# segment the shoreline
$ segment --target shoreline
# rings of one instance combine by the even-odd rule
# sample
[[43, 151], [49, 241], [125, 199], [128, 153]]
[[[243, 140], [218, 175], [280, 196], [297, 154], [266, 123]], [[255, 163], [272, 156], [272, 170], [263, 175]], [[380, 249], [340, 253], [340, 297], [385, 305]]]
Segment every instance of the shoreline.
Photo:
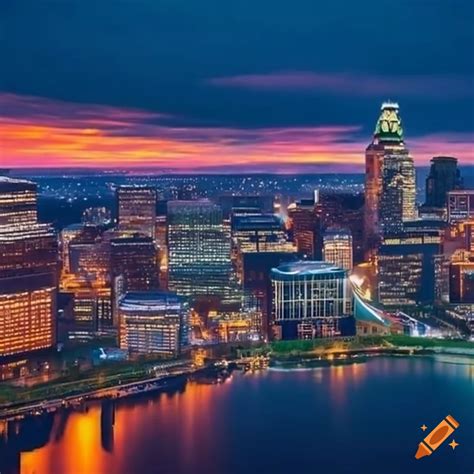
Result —
[[421, 346], [391, 347], [382, 346], [362, 349], [351, 349], [312, 351], [306, 351], [295, 353], [271, 353], [271, 359], [275, 361], [297, 361], [303, 359], [319, 359], [330, 360], [334, 359], [354, 356], [363, 355], [373, 356], [380, 355], [434, 355], [439, 354], [459, 356], [472, 356], [474, 362], [474, 349], [435, 347], [426, 348]]
[[[179, 372], [153, 377], [145, 377], [126, 384], [118, 384], [89, 391], [87, 390], [62, 397], [52, 397], [39, 400], [31, 400], [23, 402], [5, 404], [0, 407], [0, 420], [8, 421], [55, 411], [61, 408], [79, 406], [85, 402], [103, 399], [119, 399], [159, 391], [167, 387], [169, 382], [181, 379], [188, 380], [190, 376], [209, 373], [215, 374], [222, 369], [222, 365], [212, 363], [200, 368], [188, 367]], [[381, 346], [352, 349], [317, 349], [309, 351], [271, 352], [266, 358], [268, 363], [265, 367], [276, 367], [288, 364], [301, 364], [319, 362], [331, 364], [332, 363], [357, 362], [357, 358], [384, 356], [411, 356], [444, 355], [473, 357], [474, 366], [474, 349], [469, 348], [441, 347], [402, 346], [396, 347]], [[246, 366], [243, 358], [228, 359], [229, 364], [241, 365]]]
[[189, 376], [201, 373], [205, 373], [210, 370], [214, 370], [214, 366], [207, 366], [200, 368], [190, 368], [177, 373], [162, 375], [155, 377], [150, 377], [139, 379], [129, 383], [113, 385], [108, 387], [75, 393], [61, 397], [53, 398], [53, 397], [40, 400], [33, 400], [0, 406], [0, 421], [8, 421], [55, 411], [61, 408], [75, 407], [89, 401], [94, 401], [104, 399], [116, 400], [153, 392], [159, 391], [168, 387], [169, 383], [183, 379], [187, 380]]

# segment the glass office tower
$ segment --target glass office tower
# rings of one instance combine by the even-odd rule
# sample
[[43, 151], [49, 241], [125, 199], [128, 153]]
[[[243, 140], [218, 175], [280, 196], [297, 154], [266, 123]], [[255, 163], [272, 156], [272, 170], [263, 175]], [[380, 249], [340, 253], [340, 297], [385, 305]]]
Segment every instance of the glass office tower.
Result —
[[52, 347], [55, 343], [56, 333], [56, 310], [58, 251], [56, 235], [49, 225], [37, 223], [37, 189], [34, 183], [0, 176], [0, 358], [28, 353], [28, 352]]
[[189, 296], [193, 298], [206, 297], [215, 297], [225, 303], [235, 299], [235, 289], [232, 276], [230, 228], [224, 224], [221, 207], [207, 200], [195, 201], [169, 201], [168, 207], [168, 288], [180, 295]]

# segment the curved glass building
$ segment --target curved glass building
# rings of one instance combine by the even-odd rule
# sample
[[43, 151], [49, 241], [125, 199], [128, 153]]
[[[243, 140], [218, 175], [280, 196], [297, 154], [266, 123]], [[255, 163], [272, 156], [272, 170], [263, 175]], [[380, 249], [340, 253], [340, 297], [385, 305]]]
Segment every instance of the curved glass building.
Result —
[[355, 334], [355, 324], [352, 312], [352, 295], [347, 270], [338, 267], [330, 263], [319, 261], [297, 261], [283, 264], [277, 268], [272, 269], [271, 274], [273, 293], [273, 321], [276, 338], [287, 339], [311, 339], [319, 337], [326, 337], [347, 336]]
[[144, 292], [129, 292], [121, 299], [118, 307], [120, 326], [119, 338], [120, 348], [133, 353], [155, 353], [175, 357], [180, 353], [181, 348], [187, 344], [188, 305], [185, 299], [173, 293], [158, 291], [146, 291]]

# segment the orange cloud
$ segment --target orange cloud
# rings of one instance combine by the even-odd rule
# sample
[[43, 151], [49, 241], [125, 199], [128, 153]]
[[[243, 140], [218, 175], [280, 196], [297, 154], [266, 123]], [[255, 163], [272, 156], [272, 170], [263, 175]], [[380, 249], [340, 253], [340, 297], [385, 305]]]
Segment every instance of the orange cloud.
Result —
[[[268, 170], [277, 170], [287, 167], [295, 170], [310, 165], [326, 165], [335, 169], [342, 167], [361, 167], [364, 160], [364, 151], [370, 137], [361, 137], [361, 126], [334, 126], [245, 129], [213, 127], [178, 127], [169, 123], [171, 118], [162, 114], [96, 105], [73, 104], [37, 98], [0, 94], [0, 161], [2, 167], [85, 167], [118, 168], [159, 167], [183, 172], [190, 171], [232, 168]], [[425, 164], [432, 155], [447, 153], [472, 162], [472, 137], [461, 135], [435, 135], [428, 137], [418, 137], [409, 142], [417, 162]]]

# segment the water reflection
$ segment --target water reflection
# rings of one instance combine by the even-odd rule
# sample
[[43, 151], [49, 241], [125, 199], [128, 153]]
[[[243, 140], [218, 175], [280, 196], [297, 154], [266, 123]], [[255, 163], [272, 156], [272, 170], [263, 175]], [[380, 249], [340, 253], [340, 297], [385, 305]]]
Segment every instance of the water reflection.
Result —
[[[163, 393], [116, 401], [108, 400], [86, 406], [79, 411], [67, 410], [0, 426], [0, 473], [5, 474], [100, 474], [110, 472], [119, 473], [205, 473], [270, 472], [299, 471], [292, 463], [285, 465], [285, 459], [296, 459], [301, 473], [314, 462], [298, 454], [301, 449], [314, 449], [312, 442], [317, 442], [321, 467], [332, 452], [332, 443], [346, 447], [354, 456], [366, 456], [365, 443], [353, 453], [351, 431], [371, 424], [376, 431], [380, 425], [378, 415], [367, 409], [376, 406], [383, 407], [384, 416], [394, 420], [395, 429], [403, 430], [407, 422], [419, 427], [419, 417], [426, 421], [455, 406], [465, 424], [472, 415], [467, 412], [472, 393], [472, 367], [443, 363], [431, 358], [376, 358], [367, 362], [301, 371], [266, 371], [245, 374], [237, 372], [223, 384], [212, 384], [212, 380], [180, 382]], [[439, 395], [419, 413], [416, 399], [432, 397], [433, 390]], [[252, 469], [247, 469], [249, 461], [254, 463]], [[358, 435], [367, 441], [366, 436], [363, 432]], [[285, 449], [274, 449], [283, 444]], [[296, 439], [292, 431], [300, 434]], [[362, 462], [370, 463], [371, 457]]]

